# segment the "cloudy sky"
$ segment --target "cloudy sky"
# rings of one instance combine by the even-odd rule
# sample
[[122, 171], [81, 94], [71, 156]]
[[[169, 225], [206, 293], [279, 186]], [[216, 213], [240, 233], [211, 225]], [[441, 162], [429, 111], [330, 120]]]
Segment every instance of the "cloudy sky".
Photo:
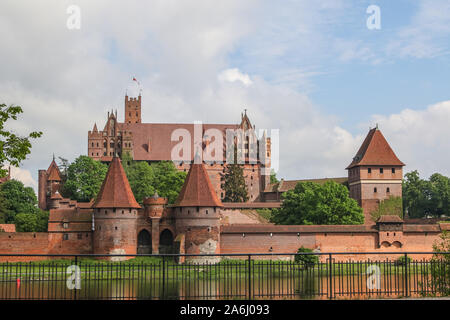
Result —
[[[0, 6], [0, 102], [21, 105], [25, 111], [22, 118], [9, 126], [17, 132], [44, 131], [43, 137], [34, 142], [32, 152], [20, 168], [13, 170], [13, 176], [36, 188], [37, 170], [48, 167], [53, 154], [72, 160], [79, 155], [87, 153], [87, 133], [95, 123], [103, 128], [108, 110], [118, 109], [119, 120], [123, 120], [124, 93], [136, 93], [136, 85], [130, 80], [135, 76], [142, 85], [143, 122], [182, 122], [237, 123], [245, 107], [256, 128], [280, 129], [280, 169], [277, 176], [289, 179], [346, 176], [345, 170], [369, 129], [377, 123], [400, 159], [407, 164], [406, 171], [417, 169], [425, 178], [437, 171], [450, 176], [450, 1], [446, 0], [262, 1], [167, 1], [34, 1], [2, 0]], [[365, 11], [371, 5], [378, 5], [381, 13], [381, 29], [369, 29], [366, 23], [371, 14]], [[66, 25], [72, 14], [66, 11], [71, 4], [80, 8], [80, 29], [69, 29]]]

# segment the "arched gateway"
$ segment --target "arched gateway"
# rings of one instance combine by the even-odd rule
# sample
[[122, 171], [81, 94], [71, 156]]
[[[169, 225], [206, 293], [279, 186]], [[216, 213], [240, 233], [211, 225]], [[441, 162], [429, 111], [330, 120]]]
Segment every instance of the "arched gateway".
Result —
[[139, 232], [138, 237], [138, 246], [137, 253], [140, 254], [151, 254], [152, 252], [152, 241], [150, 233], [146, 230], [144, 229]]

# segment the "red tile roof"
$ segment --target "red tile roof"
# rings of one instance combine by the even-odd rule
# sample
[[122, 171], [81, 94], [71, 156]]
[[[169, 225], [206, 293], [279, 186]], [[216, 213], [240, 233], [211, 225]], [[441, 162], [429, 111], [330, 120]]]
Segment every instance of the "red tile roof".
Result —
[[5, 232], [16, 232], [15, 224], [0, 224], [0, 230], [3, 230]]
[[[171, 137], [173, 132], [178, 129], [187, 130], [190, 134], [192, 143], [194, 139], [194, 124], [184, 124], [138, 123], [118, 123], [119, 128], [125, 138], [131, 132], [133, 147], [133, 159], [138, 160], [156, 161], [165, 160], [173, 160], [171, 153], [173, 149], [180, 141], [172, 141]], [[226, 134], [226, 129], [238, 129], [240, 125], [234, 124], [203, 124], [202, 128], [204, 132], [209, 129], [216, 129], [222, 132], [225, 140]], [[193, 143], [191, 146], [191, 151], [190, 160], [193, 160], [194, 154]], [[107, 157], [103, 157], [101, 161], [108, 161]]]
[[47, 174], [48, 180], [53, 181], [61, 181], [60, 172], [58, 167], [54, 159], [53, 159], [48, 169], [47, 170]]
[[120, 160], [118, 157], [114, 157], [109, 166], [108, 171], [99, 193], [95, 202], [92, 208], [140, 208], [140, 205], [136, 201], [123, 168]]
[[223, 207], [222, 203], [217, 196], [206, 171], [203, 164], [196, 164], [192, 164], [180, 193], [174, 205], [177, 207], [196, 206], [207, 207]]
[[404, 166], [405, 164], [399, 160], [378, 128], [375, 128], [370, 130], [368, 134], [353, 160], [352, 163], [345, 169], [349, 169], [356, 166], [367, 165], [383, 165]]
[[403, 219], [396, 215], [381, 215], [377, 221], [379, 223], [402, 223], [404, 222]]

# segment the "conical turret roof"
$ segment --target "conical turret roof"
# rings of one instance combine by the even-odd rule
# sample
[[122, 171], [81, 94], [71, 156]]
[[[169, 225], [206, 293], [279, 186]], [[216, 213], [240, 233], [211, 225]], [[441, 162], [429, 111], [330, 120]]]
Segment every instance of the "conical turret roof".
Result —
[[61, 181], [60, 172], [58, 167], [56, 163], [54, 157], [48, 169], [47, 170], [47, 176], [49, 181]]
[[197, 164], [193, 163], [189, 171], [181, 191], [175, 203], [175, 206], [180, 207], [193, 207], [197, 206], [202, 207], [223, 207], [222, 203], [217, 196], [212, 185], [203, 163]]
[[399, 160], [390, 146], [379, 129], [377, 127], [370, 130], [363, 143], [357, 153], [352, 162], [347, 168], [348, 169], [356, 166], [367, 165], [381, 165], [404, 166], [405, 164]]
[[118, 157], [113, 157], [108, 169], [108, 171], [96, 200], [92, 208], [140, 208], [140, 206], [135, 199], [124, 170]]

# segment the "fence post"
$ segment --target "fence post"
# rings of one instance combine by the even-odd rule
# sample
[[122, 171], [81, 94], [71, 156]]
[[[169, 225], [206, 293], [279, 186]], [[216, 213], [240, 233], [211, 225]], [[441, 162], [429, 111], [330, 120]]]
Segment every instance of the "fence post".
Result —
[[409, 289], [408, 282], [409, 278], [408, 273], [408, 257], [406, 252], [404, 255], [404, 261], [405, 259], [404, 266], [405, 266], [404, 271], [404, 280], [405, 296], [408, 297], [409, 295]]
[[251, 256], [249, 253], [248, 258], [248, 300], [251, 300], [251, 293], [252, 295], [251, 286]]
[[163, 262], [162, 279], [162, 295], [163, 297], [161, 298], [165, 299], [165, 257], [163, 254]]
[[330, 252], [329, 257], [329, 290], [329, 298], [332, 299], [333, 297], [333, 286], [332, 263], [332, 255]]
[[[77, 300], [77, 288], [75, 285], [74, 292], [74, 300]], [[78, 256], [75, 255], [75, 266], [79, 265], [78, 264]], [[80, 275], [80, 282], [81, 280], [81, 273]], [[78, 279], [75, 279], [75, 281], [78, 281]]]

